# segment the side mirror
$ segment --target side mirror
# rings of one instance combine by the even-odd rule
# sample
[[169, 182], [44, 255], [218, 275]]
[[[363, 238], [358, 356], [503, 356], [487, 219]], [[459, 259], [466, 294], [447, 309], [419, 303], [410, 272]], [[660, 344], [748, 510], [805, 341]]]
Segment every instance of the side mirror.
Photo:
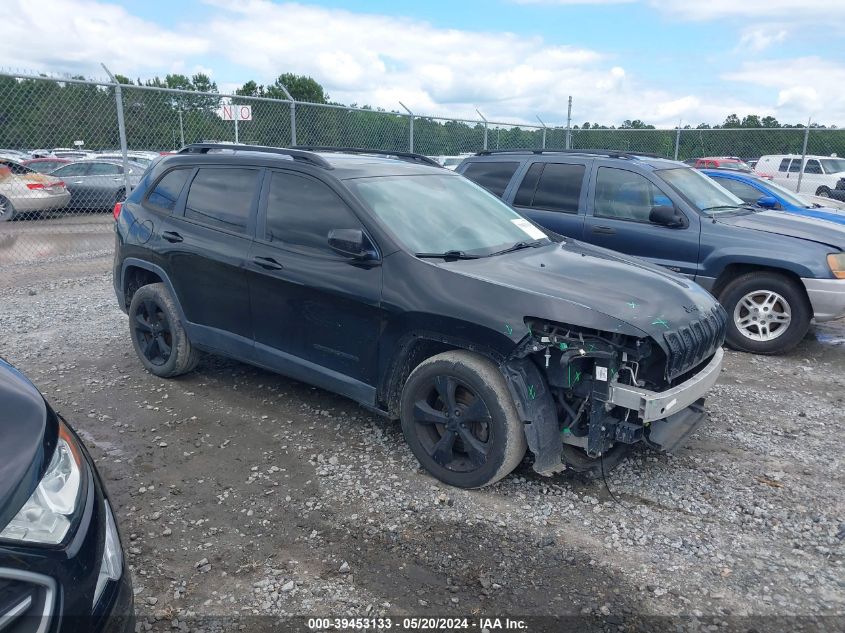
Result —
[[652, 223], [670, 227], [679, 227], [684, 225], [683, 218], [673, 206], [663, 205], [652, 207], [648, 220]]
[[360, 229], [331, 229], [328, 234], [328, 243], [331, 248], [340, 254], [363, 260], [375, 259], [376, 255], [368, 240]]
[[756, 205], [765, 209], [774, 209], [778, 207], [778, 203], [777, 199], [772, 196], [762, 196], [757, 200]]

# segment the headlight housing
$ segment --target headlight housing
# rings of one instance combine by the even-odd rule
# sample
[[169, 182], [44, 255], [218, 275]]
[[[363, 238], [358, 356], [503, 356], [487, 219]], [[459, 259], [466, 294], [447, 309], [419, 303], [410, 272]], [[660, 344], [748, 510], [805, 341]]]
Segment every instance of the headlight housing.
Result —
[[25, 504], [0, 534], [0, 539], [6, 539], [52, 545], [61, 543], [71, 527], [80, 499], [83, 487], [83, 460], [81, 451], [74, 437], [61, 420], [59, 426], [59, 437], [50, 463], [37, 487]]
[[116, 525], [109, 503], [104, 500], [104, 510], [106, 525], [103, 556], [94, 595], [93, 606], [96, 605], [106, 585], [109, 580], [117, 580], [121, 577], [123, 564], [123, 555]]
[[845, 253], [840, 252], [827, 255], [827, 262], [834, 276], [839, 279], [845, 279]]

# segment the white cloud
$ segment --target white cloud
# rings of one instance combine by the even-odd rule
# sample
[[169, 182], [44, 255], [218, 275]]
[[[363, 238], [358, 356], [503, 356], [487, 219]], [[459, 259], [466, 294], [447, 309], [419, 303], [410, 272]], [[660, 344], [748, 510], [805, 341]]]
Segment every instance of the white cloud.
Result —
[[89, 0], [41, 0], [37, 2], [29, 0], [5, 0], [0, 28], [0, 59], [5, 66], [37, 71], [60, 70], [85, 74], [104, 75], [98, 63], [103, 62], [114, 72], [132, 76], [136, 73], [154, 69], [167, 71], [186, 57], [204, 53], [210, 49], [208, 40], [188, 33], [165, 29], [153, 23], [136, 17], [117, 5]]
[[845, 82], [845, 65], [825, 60], [815, 56], [790, 59], [766, 60], [745, 62], [739, 70], [724, 74], [723, 79], [771, 89], [774, 94], [779, 116], [792, 120], [801, 121], [810, 116], [823, 123], [840, 122], [845, 120], [845, 93], [840, 88]]
[[[209, 0], [208, 18], [166, 29], [102, 0], [13, 0], [15, 4], [0, 23], [0, 58], [6, 64], [38, 71], [53, 70], [100, 76], [99, 61], [105, 61], [113, 71], [132, 77], [201, 70], [213, 76], [222, 91], [232, 90], [249, 79], [266, 84], [285, 71], [314, 76], [335, 100], [398, 110], [400, 100], [418, 114], [475, 117], [476, 106], [490, 119], [535, 123], [537, 113], [550, 125], [565, 121], [568, 95], [574, 96], [573, 120], [617, 124], [626, 119], [640, 119], [656, 125], [675, 126], [680, 118], [689, 123], [721, 121], [730, 112], [796, 113], [804, 101], [829, 108], [822, 117], [829, 122], [845, 121], [845, 104], [828, 86], [841, 85], [845, 76], [819, 72], [782, 75], [777, 66], [743, 67], [726, 78], [770, 88], [768, 98], [751, 104], [718, 88], [706, 94], [696, 94], [667, 77], [663, 88], [650, 85], [618, 59], [601, 51], [505, 32], [488, 32], [441, 28], [419, 20], [290, 3], [278, 4], [264, 0]], [[748, 36], [748, 46], [766, 44], [765, 34]], [[831, 69], [820, 59], [806, 61], [807, 68]], [[817, 87], [813, 97], [806, 88]]]
[[821, 18], [831, 20], [845, 15], [845, 3], [840, 0], [710, 0], [703, 1], [692, 0], [648, 0], [649, 4], [658, 11], [689, 20], [703, 20], [749, 18], [760, 20], [775, 18], [787, 18], [792, 21], [803, 21]]
[[741, 52], [760, 52], [775, 44], [784, 42], [787, 36], [787, 31], [782, 28], [767, 26], [748, 28], [741, 35], [737, 48]]

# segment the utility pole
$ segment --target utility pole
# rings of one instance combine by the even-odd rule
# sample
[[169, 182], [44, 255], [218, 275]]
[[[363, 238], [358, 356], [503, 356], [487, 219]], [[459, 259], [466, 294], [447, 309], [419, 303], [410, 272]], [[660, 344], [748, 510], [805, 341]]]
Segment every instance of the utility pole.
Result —
[[297, 145], [296, 116], [296, 102], [285, 86], [278, 82], [279, 87], [282, 89], [290, 103], [290, 115], [291, 137], [291, 145], [293, 146]]
[[535, 115], [538, 121], [541, 123], [542, 127], [542, 143], [541, 148], [544, 149], [546, 148], [546, 131], [547, 127], [545, 123], [540, 119], [539, 115]]
[[480, 111], [476, 107], [476, 111], [483, 121], [484, 123], [484, 130], [483, 147], [484, 151], [488, 149], [488, 121]]
[[101, 65], [115, 86], [115, 95], [119, 136], [121, 149], [125, 191], [126, 198], [131, 194], [131, 187], [129, 177], [129, 169], [127, 153], [127, 144], [121, 85], [103, 62]]
[[808, 118], [808, 123], [805, 132], [803, 141], [802, 154], [801, 166], [798, 179], [796, 192], [800, 194], [802, 179], [804, 174], [808, 141], [810, 126], [811, 122], [811, 118]]
[[409, 116], [409, 151], [414, 153], [414, 115], [412, 111], [403, 103], [399, 101], [400, 105], [405, 109]]

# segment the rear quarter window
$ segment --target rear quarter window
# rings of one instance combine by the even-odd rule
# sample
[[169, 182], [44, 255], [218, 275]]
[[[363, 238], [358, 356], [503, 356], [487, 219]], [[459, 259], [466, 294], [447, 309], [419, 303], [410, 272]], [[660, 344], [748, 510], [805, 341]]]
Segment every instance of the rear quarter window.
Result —
[[191, 172], [190, 168], [183, 168], [170, 171], [160, 178], [148, 195], [147, 202], [151, 205], [160, 209], [168, 211], [172, 211]]
[[478, 162], [470, 163], [461, 174], [499, 197], [503, 196], [508, 184], [519, 166], [519, 162]]

